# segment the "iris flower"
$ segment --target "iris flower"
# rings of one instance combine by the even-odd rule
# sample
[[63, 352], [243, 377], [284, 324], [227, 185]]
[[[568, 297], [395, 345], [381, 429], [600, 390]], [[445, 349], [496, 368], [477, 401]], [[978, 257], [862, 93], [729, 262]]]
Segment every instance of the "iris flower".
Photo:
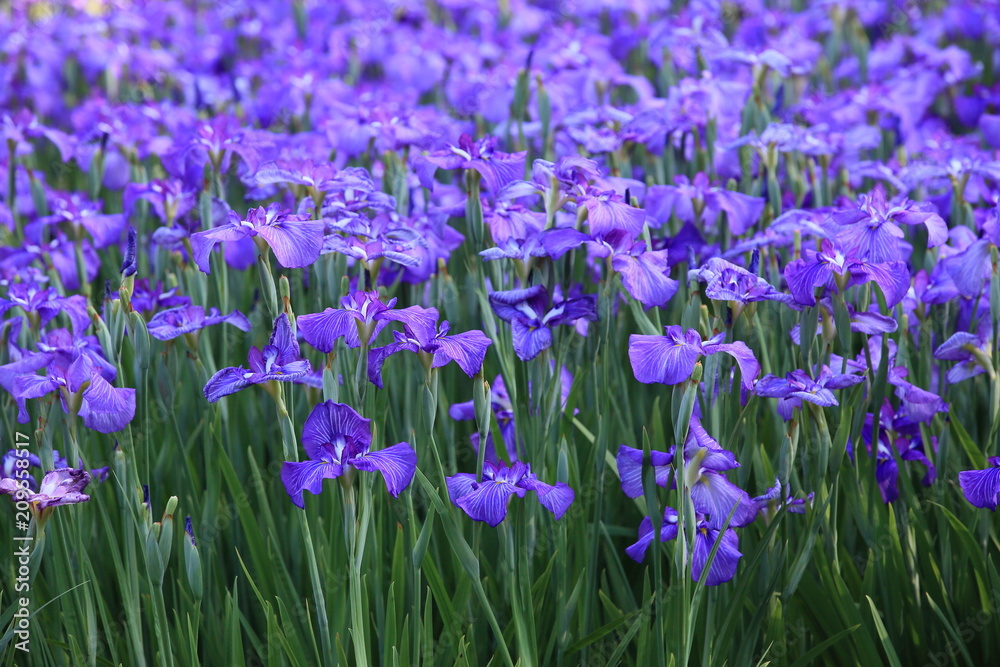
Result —
[[731, 528], [741, 527], [753, 522], [757, 514], [757, 507], [746, 492], [729, 481], [724, 472], [740, 466], [733, 453], [721, 447], [717, 441], [708, 434], [697, 417], [692, 416], [684, 450], [686, 485], [690, 491], [691, 500], [696, 511], [707, 516], [706, 522], [712, 529], [721, 529], [729, 519]]
[[19, 492], [24, 494], [23, 499], [27, 502], [32, 513], [40, 523], [45, 521], [56, 506], [81, 503], [89, 500], [90, 496], [83, 492], [92, 479], [88, 471], [64, 468], [45, 473], [37, 492], [31, 492], [25, 479], [19, 481], [11, 478], [0, 479], [0, 494], [7, 494], [17, 497]]
[[379, 471], [382, 475], [389, 493], [395, 497], [410, 484], [415, 473], [417, 458], [413, 448], [405, 441], [371, 453], [371, 420], [364, 418], [348, 405], [327, 401], [315, 407], [303, 426], [302, 445], [310, 460], [299, 462], [284, 462], [280, 476], [293, 503], [304, 509], [304, 491], [319, 495], [324, 479], [335, 479], [347, 473], [349, 467], [363, 471]]
[[900, 224], [911, 225], [924, 224], [928, 232], [928, 247], [935, 247], [948, 241], [948, 227], [944, 220], [926, 204], [918, 204], [906, 199], [891, 203], [886, 200], [884, 189], [878, 184], [870, 194], [861, 195], [856, 209], [834, 213], [832, 218], [841, 228], [837, 238], [843, 245], [849, 255], [864, 261], [877, 264], [903, 260], [898, 240], [904, 236]]
[[44, 288], [35, 281], [13, 283], [9, 285], [7, 298], [0, 298], [0, 317], [13, 307], [18, 307], [28, 315], [38, 327], [43, 327], [62, 311], [70, 318], [75, 334], [79, 334], [89, 326], [90, 318], [87, 312], [87, 300], [83, 295], [59, 296], [53, 287]]
[[743, 388], [752, 389], [754, 380], [760, 372], [760, 366], [751, 350], [742, 342], [722, 343], [726, 334], [721, 333], [705, 341], [695, 329], [688, 329], [686, 333], [678, 325], [667, 325], [663, 336], [632, 334], [629, 338], [629, 355], [634, 375], [638, 381], [646, 384], [659, 383], [670, 385], [681, 383], [690, 377], [700, 357], [722, 352], [732, 355], [741, 369]]
[[[638, 528], [638, 541], [625, 549], [627, 555], [637, 562], [642, 562], [649, 547], [654, 539], [654, 529], [650, 517], [644, 517]], [[659, 533], [659, 541], [666, 542], [675, 539], [678, 534], [678, 512], [670, 507], [665, 507], [662, 522]]]
[[[29, 399], [41, 398], [53, 392], [58, 392], [64, 412], [77, 414], [82, 418], [86, 427], [102, 433], [109, 433], [121, 430], [130, 423], [135, 413], [135, 389], [115, 387], [109, 383], [116, 377], [116, 367], [101, 357], [96, 340], [85, 338], [75, 339], [65, 330], [61, 329], [49, 333], [37, 347], [39, 351], [27, 354], [20, 359], [0, 367], [0, 384], [13, 396], [18, 407], [18, 422], [24, 424], [30, 420], [25, 403]], [[45, 370], [45, 375], [38, 375], [37, 370]]]
[[786, 266], [784, 274], [791, 292], [798, 303], [811, 306], [816, 304], [814, 291], [819, 285], [834, 290], [843, 290], [854, 285], [874, 281], [881, 288], [889, 307], [894, 306], [902, 300], [910, 286], [910, 273], [905, 261], [891, 261], [876, 263], [847, 255], [847, 250], [835, 241], [823, 239], [820, 252], [803, 248], [803, 258], [793, 260]]
[[394, 331], [395, 342], [370, 350], [368, 373], [370, 381], [379, 388], [383, 387], [381, 372], [385, 361], [389, 356], [405, 350], [418, 354], [428, 369], [441, 367], [454, 360], [469, 377], [474, 376], [482, 367], [487, 348], [493, 343], [482, 331], [475, 330], [449, 335], [450, 325], [447, 320], [436, 326], [438, 311], [434, 308], [426, 309], [416, 306], [407, 309], [407, 316], [400, 320], [404, 327], [404, 332]]
[[274, 320], [274, 327], [268, 344], [261, 350], [255, 346], [251, 348], [248, 357], [249, 370], [242, 367], [230, 367], [222, 369], [210, 378], [204, 388], [204, 395], [209, 402], [215, 402], [223, 397], [237, 392], [251, 385], [264, 383], [271, 380], [282, 381], [294, 381], [302, 378], [311, 370], [309, 362], [301, 358], [299, 345], [292, 331], [287, 314], [283, 313]]
[[475, 473], [459, 473], [446, 479], [450, 500], [474, 520], [486, 522], [492, 527], [499, 525], [506, 516], [508, 503], [512, 495], [522, 499], [528, 491], [535, 491], [540, 503], [555, 515], [557, 521], [563, 516], [575, 498], [573, 490], [562, 481], [552, 485], [541, 482], [531, 470], [529, 464], [518, 461], [509, 466], [501, 461], [496, 463], [486, 461], [484, 465], [483, 482], [477, 482]]
[[527, 152], [511, 153], [503, 153], [496, 149], [498, 141], [495, 137], [485, 137], [476, 141], [466, 134], [461, 134], [457, 146], [450, 145], [446, 150], [437, 151], [414, 160], [414, 167], [422, 186], [429, 189], [433, 189], [433, 176], [438, 168], [447, 170], [470, 169], [477, 171], [481, 176], [486, 189], [492, 192], [496, 192], [506, 185], [524, 177]]
[[542, 285], [535, 285], [528, 288], [493, 292], [489, 292], [489, 301], [496, 315], [512, 325], [513, 347], [519, 358], [526, 361], [534, 358], [552, 344], [552, 327], [563, 324], [570, 324], [580, 319], [591, 321], [597, 320], [596, 297], [591, 295], [565, 299], [555, 302], [551, 300], [547, 289]]
[[279, 264], [286, 268], [301, 268], [311, 265], [319, 256], [323, 246], [324, 222], [309, 219], [305, 216], [281, 213], [279, 204], [275, 202], [268, 206], [250, 210], [245, 221], [233, 211], [229, 211], [227, 223], [215, 228], [192, 234], [190, 238], [195, 262], [199, 269], [206, 274], [210, 273], [210, 254], [219, 242], [238, 242], [252, 237], [260, 248], [261, 241], [271, 248]]
[[779, 378], [769, 373], [755, 384], [755, 392], [758, 396], [770, 398], [779, 398], [778, 412], [786, 420], [790, 419], [794, 409], [801, 406], [802, 400], [823, 407], [835, 406], [839, 404], [834, 396], [832, 391], [856, 385], [864, 380], [863, 376], [852, 374], [835, 374], [827, 365], [821, 365], [819, 374], [815, 380], [805, 371], [797, 369], [787, 374], [785, 378]]
[[185, 334], [191, 333], [216, 324], [227, 323], [245, 332], [249, 332], [251, 328], [250, 321], [239, 311], [235, 310], [227, 315], [220, 315], [218, 309], [212, 307], [206, 315], [203, 307], [195, 305], [187, 305], [160, 311], [152, 317], [147, 326], [150, 336], [162, 341], [171, 340]]
[[727, 222], [734, 236], [742, 235], [758, 221], [764, 209], [765, 203], [763, 198], [750, 196], [718, 186], [711, 186], [708, 176], [703, 173], [697, 173], [692, 181], [682, 174], [675, 178], [677, 185], [658, 185], [650, 187], [647, 196], [646, 206], [651, 219], [656, 220], [658, 225], [666, 222], [673, 213], [682, 221], [695, 223], [704, 218], [708, 221], [714, 221], [722, 211], [727, 214]]

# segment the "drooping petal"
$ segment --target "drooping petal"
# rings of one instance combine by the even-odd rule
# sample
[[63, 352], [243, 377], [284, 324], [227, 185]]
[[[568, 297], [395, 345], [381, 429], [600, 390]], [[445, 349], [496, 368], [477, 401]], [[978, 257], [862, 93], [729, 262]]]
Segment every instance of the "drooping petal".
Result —
[[[498, 317], [507, 322], [511, 322], [519, 320], [529, 320], [540, 317], [549, 301], [548, 293], [545, 287], [539, 284], [527, 288], [490, 292], [488, 296], [491, 307]], [[526, 310], [535, 314], [530, 316]]]
[[491, 192], [497, 192], [510, 183], [524, 178], [527, 151], [512, 154], [494, 153], [487, 159], [479, 159], [468, 161], [465, 165], [472, 168], [481, 174], [485, 189]]
[[249, 378], [252, 374], [241, 367], [229, 367], [220, 370], [212, 376], [206, 384], [203, 390], [204, 395], [211, 404], [223, 397], [237, 392], [252, 384]]
[[520, 360], [527, 361], [533, 359], [540, 353], [552, 345], [552, 331], [546, 326], [540, 327], [533, 327], [518, 320], [512, 322], [513, 347]]
[[458, 500], [472, 492], [476, 483], [476, 475], [471, 473], [458, 473], [455, 475], [446, 477], [446, 484], [451, 502], [457, 505]]
[[570, 227], [561, 227], [547, 230], [541, 233], [539, 237], [542, 246], [550, 257], [556, 260], [560, 258], [566, 253], [580, 246], [586, 242], [592, 240], [591, 236]]
[[782, 398], [788, 395], [792, 389], [787, 379], [777, 377], [772, 374], [768, 374], [755, 383], [754, 388], [754, 392], [759, 396], [769, 398]]
[[[650, 517], [645, 517], [640, 524], [638, 531], [638, 541], [625, 549], [627, 555], [637, 562], [642, 562], [649, 547], [654, 540], [654, 531]], [[662, 543], [676, 538], [678, 531], [678, 512], [669, 506], [665, 508], [659, 538]]]
[[753, 389], [754, 381], [760, 372], [760, 365], [753, 352], [746, 344], [741, 341], [730, 343], [704, 344], [704, 350], [706, 355], [722, 352], [730, 355], [735, 359], [740, 369], [742, 386], [749, 391]]
[[713, 188], [712, 192], [706, 194], [705, 203], [727, 212], [727, 220], [734, 236], [740, 236], [750, 229], [760, 218], [765, 206], [765, 200], [760, 197], [754, 197], [737, 192], [721, 188]]
[[210, 254], [218, 243], [238, 241], [248, 237], [250, 233], [249, 228], [238, 225], [226, 224], [226, 225], [201, 232], [193, 233], [190, 238], [195, 263], [201, 272], [210, 274]]
[[612, 266], [621, 276], [623, 285], [632, 297], [640, 301], [647, 309], [656, 306], [663, 306], [672, 298], [679, 288], [679, 283], [669, 277], [668, 250], [645, 252], [638, 256], [618, 254], [612, 259]]
[[729, 529], [720, 535], [719, 531], [702, 525], [696, 532], [695, 543], [692, 556], [692, 579], [696, 581], [700, 580], [702, 572], [707, 563], [709, 556], [716, 541], [721, 539], [721, 543], [710, 566], [706, 581], [706, 586], [714, 586], [730, 581], [735, 575], [739, 561], [742, 556], [738, 549], [738, 537], [734, 530]]
[[899, 494], [897, 486], [898, 474], [898, 466], [896, 462], [893, 458], [889, 458], [881, 460], [876, 464], [876, 478], [881, 495], [884, 503], [888, 504], [896, 500]]
[[550, 485], [535, 479], [525, 479], [521, 481], [521, 486], [535, 491], [539, 501], [543, 506], [554, 514], [556, 520], [560, 520], [575, 499], [575, 491], [563, 482], [558, 482], [554, 485]]
[[370, 382], [380, 389], [383, 389], [382, 368], [386, 359], [390, 356], [396, 353], [411, 348], [405, 343], [400, 343], [391, 343], [383, 347], [373, 348], [369, 351], [368, 364], [368, 377]]
[[286, 268], [301, 268], [309, 266], [317, 260], [323, 247], [325, 222], [321, 221], [301, 220], [285, 220], [273, 225], [262, 225], [256, 228], [258, 235], [266, 241], [271, 248], [279, 264]]
[[524, 496], [527, 491], [507, 482], [497, 482], [486, 480], [474, 487], [471, 492], [459, 498], [455, 504], [463, 510], [471, 519], [485, 522], [492, 527], [499, 525], [507, 514], [507, 504], [512, 495]]
[[629, 338], [629, 356], [634, 375], [638, 381], [646, 384], [657, 383], [672, 385], [685, 381], [690, 377], [697, 361], [702, 354], [700, 346], [690, 344], [686, 341], [664, 336], [633, 334]]
[[323, 312], [319, 313], [303, 315], [297, 318], [297, 327], [301, 331], [306, 342], [316, 349], [329, 354], [334, 348], [337, 339], [344, 337], [348, 347], [353, 348], [359, 347], [361, 343], [358, 335], [355, 315], [349, 311], [341, 309], [326, 308]]
[[888, 306], [893, 307], [901, 301], [908, 291], [910, 284], [910, 272], [905, 262], [894, 261], [882, 264], [863, 262], [852, 264], [850, 268], [852, 279], [850, 284], [859, 284], [871, 281], [876, 282], [882, 290]]
[[616, 230], [623, 230], [632, 238], [636, 238], [642, 231], [646, 217], [645, 211], [634, 207], [624, 202], [615, 201], [604, 196], [599, 197], [588, 197], [582, 202], [588, 212], [588, 222], [591, 233], [596, 236], [602, 236]]
[[390, 494], [395, 497], [410, 484], [416, 471], [417, 461], [416, 453], [408, 443], [403, 442], [374, 452], [370, 452], [349, 461], [357, 470], [371, 471], [378, 470], [382, 475]]
[[136, 390], [129, 388], [119, 388], [111, 386], [99, 373], [94, 372], [89, 386], [83, 393], [83, 399], [79, 412], [85, 426], [101, 433], [110, 433], [122, 430], [130, 423], [135, 414], [136, 403], [135, 398]]
[[811, 306], [816, 304], [815, 293], [815, 287], [830, 284], [833, 271], [828, 263], [818, 261], [808, 262], [803, 259], [797, 259], [788, 263], [785, 269], [784, 274], [790, 290], [798, 303]]
[[312, 494], [317, 495], [321, 492], [324, 479], [334, 479], [341, 476], [343, 469], [341, 465], [324, 461], [311, 460], [302, 462], [284, 462], [281, 471], [281, 478], [286, 490], [292, 501], [297, 506], [304, 509], [304, 491], [308, 490]]
[[637, 498], [643, 495], [642, 476], [642, 466], [643, 450], [629, 447], [621, 444], [616, 457], [616, 461], [622, 490], [628, 498]]
[[440, 367], [452, 361], [456, 362], [459, 366], [469, 377], [473, 377], [482, 367], [488, 347], [492, 344], [492, 340], [479, 330], [472, 330], [453, 335], [440, 337], [436, 341], [439, 347], [434, 356], [433, 367]]
[[1000, 459], [993, 457], [991, 468], [958, 472], [959, 483], [966, 498], [974, 506], [995, 511], [1000, 501]]

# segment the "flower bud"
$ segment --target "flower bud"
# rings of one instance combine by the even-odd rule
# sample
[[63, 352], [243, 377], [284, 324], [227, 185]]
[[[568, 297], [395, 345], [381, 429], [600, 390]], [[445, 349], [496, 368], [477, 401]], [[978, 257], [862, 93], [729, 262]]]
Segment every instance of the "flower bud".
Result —
[[151, 348], [150, 339], [145, 321], [141, 315], [136, 311], [132, 311], [129, 315], [130, 323], [130, 338], [135, 352], [136, 360], [141, 369], [145, 370], [149, 367], [151, 356]]
[[489, 432], [490, 425], [490, 418], [492, 414], [491, 391], [489, 383], [482, 377], [482, 371], [479, 372], [473, 381], [474, 385], [473, 389], [474, 407], [478, 429], [481, 436]]
[[187, 516], [185, 520], [185, 527], [186, 539], [184, 541], [184, 556], [187, 579], [193, 596], [196, 601], [200, 601], [203, 596], [203, 587], [202, 572], [200, 556], [193, 530], [191, 517]]

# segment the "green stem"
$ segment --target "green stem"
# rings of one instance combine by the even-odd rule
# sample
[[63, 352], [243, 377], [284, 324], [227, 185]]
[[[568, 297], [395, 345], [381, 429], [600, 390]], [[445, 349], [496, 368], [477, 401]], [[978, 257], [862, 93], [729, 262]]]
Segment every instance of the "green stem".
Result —
[[[335, 654], [331, 639], [325, 597], [322, 586], [312, 538], [305, 512], [295, 512], [302, 535], [317, 612], [317, 621], [320, 627], [320, 634], [324, 655], [331, 656]], [[277, 409], [277, 415], [282, 436], [283, 453], [286, 460], [292, 462], [298, 462], [297, 447], [292, 420], [286, 408], [283, 397], [284, 393], [283, 387], [279, 384], [276, 395]]]

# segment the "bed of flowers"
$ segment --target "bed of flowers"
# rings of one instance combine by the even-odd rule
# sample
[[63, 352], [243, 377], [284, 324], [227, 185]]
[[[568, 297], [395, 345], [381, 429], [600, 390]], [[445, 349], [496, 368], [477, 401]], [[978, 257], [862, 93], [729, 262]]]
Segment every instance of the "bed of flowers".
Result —
[[0, 597], [0, 665], [58, 665], [986, 665], [1000, 657], [1000, 273], [1000, 5], [995, 1], [739, 0], [735, 2], [484, 0], [15, 0], [0, 9], [0, 411], [3, 420]]

